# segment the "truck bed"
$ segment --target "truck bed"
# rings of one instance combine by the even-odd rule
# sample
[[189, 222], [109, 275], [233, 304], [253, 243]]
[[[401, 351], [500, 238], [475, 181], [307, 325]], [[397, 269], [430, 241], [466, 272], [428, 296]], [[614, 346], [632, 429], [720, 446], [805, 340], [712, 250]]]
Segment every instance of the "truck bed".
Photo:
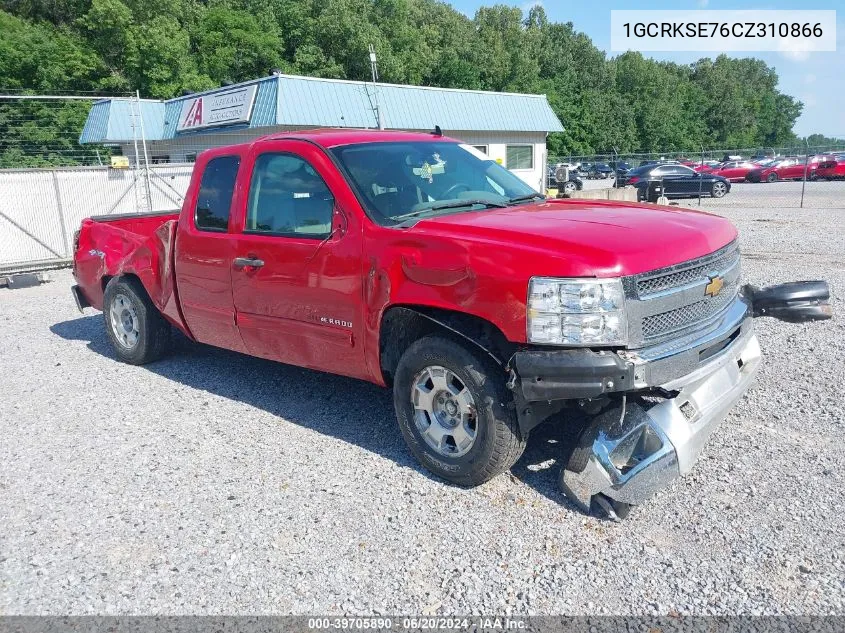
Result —
[[83, 221], [75, 240], [74, 273], [82, 300], [89, 305], [102, 310], [104, 288], [111, 278], [117, 275], [130, 274], [138, 277], [152, 301], [175, 326], [188, 333], [174, 300], [174, 284], [172, 251], [179, 214], [179, 210], [126, 215], [108, 215], [94, 216]]
[[178, 218], [180, 211], [179, 209], [141, 213], [129, 214], [107, 214], [92, 216], [87, 219], [97, 223], [106, 223], [114, 227], [120, 228], [127, 231], [140, 234], [149, 234], [151, 228], [152, 232], [165, 221]]

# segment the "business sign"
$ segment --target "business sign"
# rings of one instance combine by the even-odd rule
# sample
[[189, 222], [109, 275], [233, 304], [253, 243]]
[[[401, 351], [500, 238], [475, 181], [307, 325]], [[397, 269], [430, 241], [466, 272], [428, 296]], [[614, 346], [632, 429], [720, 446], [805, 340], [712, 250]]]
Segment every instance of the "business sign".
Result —
[[257, 84], [247, 86], [199, 96], [183, 101], [180, 115], [176, 131], [187, 131], [249, 122], [251, 115], [257, 89]]

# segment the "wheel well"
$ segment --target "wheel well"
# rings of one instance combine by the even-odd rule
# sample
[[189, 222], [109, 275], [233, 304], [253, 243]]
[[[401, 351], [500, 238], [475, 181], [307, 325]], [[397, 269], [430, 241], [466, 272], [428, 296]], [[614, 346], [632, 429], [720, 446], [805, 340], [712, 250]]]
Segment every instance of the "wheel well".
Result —
[[103, 295], [105, 294], [105, 290], [109, 282], [116, 277], [130, 279], [134, 279], [138, 284], [146, 295], [146, 289], [140, 279], [136, 274], [132, 273], [124, 273], [122, 274], [112, 276], [108, 275], [104, 275], [101, 279], [102, 289]]
[[417, 306], [393, 306], [383, 313], [379, 335], [379, 344], [381, 371], [386, 384], [391, 385], [396, 368], [403, 353], [413, 342], [425, 336], [436, 333], [452, 339], [457, 343], [483, 350], [501, 365], [505, 365], [513, 352], [514, 346], [507, 339], [498, 327], [486, 320], [476, 316], [446, 309]]

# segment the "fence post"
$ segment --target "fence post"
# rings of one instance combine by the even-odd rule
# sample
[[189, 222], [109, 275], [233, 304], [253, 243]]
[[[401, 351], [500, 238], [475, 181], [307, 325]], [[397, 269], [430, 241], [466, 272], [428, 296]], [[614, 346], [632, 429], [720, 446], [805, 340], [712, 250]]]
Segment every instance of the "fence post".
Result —
[[807, 173], [809, 165], [809, 146], [807, 138], [805, 138], [806, 153], [805, 156], [805, 164], [802, 185], [800, 208], [804, 209], [803, 208], [804, 197], [807, 178]]
[[58, 178], [56, 170], [51, 170], [51, 174], [53, 182], [58, 213], [58, 217], [62, 236], [63, 246], [63, 252], [65, 257], [69, 258], [72, 256], [70, 244], [69, 244], [67, 231]]
[[613, 164], [614, 184], [614, 188], [618, 188], [618, 172], [619, 166], [618, 168], [619, 159], [618, 150], [615, 146], [612, 148]]
[[139, 90], [136, 90], [136, 101], [139, 115], [141, 139], [144, 161], [145, 189], [149, 210], [153, 211], [153, 204], [150, 185], [149, 160], [146, 143], [144, 122]]

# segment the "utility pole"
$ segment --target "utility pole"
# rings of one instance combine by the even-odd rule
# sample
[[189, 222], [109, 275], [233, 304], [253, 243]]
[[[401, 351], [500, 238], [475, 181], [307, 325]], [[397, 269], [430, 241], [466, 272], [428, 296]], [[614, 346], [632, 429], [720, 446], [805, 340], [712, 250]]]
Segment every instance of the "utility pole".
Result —
[[377, 60], [374, 45], [370, 44], [369, 47], [369, 56], [371, 68], [374, 96], [374, 111], [378, 128], [383, 130], [385, 127], [381, 109], [379, 104], [378, 95], [378, 73]]

